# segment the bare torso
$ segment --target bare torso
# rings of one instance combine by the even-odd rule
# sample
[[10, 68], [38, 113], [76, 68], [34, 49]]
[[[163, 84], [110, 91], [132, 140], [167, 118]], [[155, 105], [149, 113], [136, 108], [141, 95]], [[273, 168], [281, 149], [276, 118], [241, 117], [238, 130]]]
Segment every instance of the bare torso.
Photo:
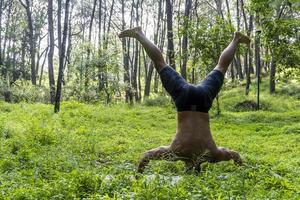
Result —
[[209, 124], [209, 117], [208, 113], [197, 112], [187, 111], [182, 112], [178, 112], [178, 117], [177, 132], [175, 137], [172, 142], [170, 147], [172, 152], [174, 152], [177, 156], [182, 157], [190, 158], [197, 157], [203, 155], [207, 151], [213, 150], [217, 148], [215, 143], [212, 137]]

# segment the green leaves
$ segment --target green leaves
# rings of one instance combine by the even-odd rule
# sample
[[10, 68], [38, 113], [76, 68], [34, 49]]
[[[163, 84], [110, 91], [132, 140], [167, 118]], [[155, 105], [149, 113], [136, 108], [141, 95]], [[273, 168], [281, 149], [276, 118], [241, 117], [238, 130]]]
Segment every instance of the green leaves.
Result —
[[[102, 199], [216, 199], [263, 199], [267, 197], [274, 199], [291, 199], [298, 195], [300, 180], [298, 176], [299, 154], [299, 108], [299, 101], [281, 95], [265, 97], [265, 102], [271, 102], [270, 111], [250, 112], [230, 112], [231, 107], [244, 100], [240, 94], [241, 88], [223, 91], [221, 101], [224, 111], [222, 115], [211, 119], [211, 129], [217, 144], [240, 152], [245, 164], [238, 168], [231, 162], [224, 162], [216, 164], [210, 164], [206, 163], [202, 165], [203, 172], [198, 175], [184, 173], [184, 162], [151, 161], [145, 171], [144, 175], [137, 175], [135, 171], [138, 160], [144, 151], [162, 145], [168, 145], [174, 136], [176, 129], [176, 113], [169, 103], [159, 107], [156, 102], [167, 101], [159, 99], [145, 105], [137, 105], [133, 107], [124, 104], [107, 106], [99, 105], [89, 105], [77, 102], [66, 102], [62, 103], [63, 111], [56, 115], [52, 113], [51, 105], [35, 104], [12, 104], [0, 103], [0, 199], [10, 198], [15, 199], [21, 198], [30, 199], [74, 199], [79, 198]], [[250, 93], [249, 98], [254, 96]]]

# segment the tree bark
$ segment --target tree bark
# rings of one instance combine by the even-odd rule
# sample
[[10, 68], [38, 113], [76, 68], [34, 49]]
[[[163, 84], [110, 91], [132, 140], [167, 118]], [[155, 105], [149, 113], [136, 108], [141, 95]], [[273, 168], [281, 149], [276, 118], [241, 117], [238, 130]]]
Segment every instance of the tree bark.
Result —
[[3, 66], [2, 57], [2, 19], [3, 7], [2, 9], [3, 5], [3, 0], [0, 0], [0, 11], [1, 9], [0, 16], [0, 68], [2, 64]]
[[[244, 54], [244, 71], [246, 75], [246, 89], [245, 94], [247, 95], [249, 94], [251, 81], [250, 74], [250, 64], [249, 60], [250, 56], [250, 45], [245, 49]], [[247, 32], [247, 36], [250, 37], [251, 32], [250, 28], [252, 29], [251, 25], [248, 26], [246, 13], [244, 7], [244, 2], [245, 1], [241, 0], [241, 7], [244, 23], [245, 29]], [[250, 17], [250, 23], [252, 19], [252, 14]]]
[[276, 67], [277, 63], [276, 65], [276, 59], [274, 55], [274, 53], [272, 53], [272, 58], [270, 72], [270, 94], [276, 93], [275, 92], [275, 81]]
[[[169, 64], [172, 68], [176, 70], [175, 63], [175, 57], [174, 59], [175, 54], [174, 50], [173, 33], [173, 7], [171, 3], [171, 0], [166, 0], [166, 5], [167, 23], [167, 37], [168, 41], [167, 50], [167, 55]], [[159, 5], [161, 6], [161, 0], [159, 1]]]
[[[138, 86], [137, 77], [139, 56], [139, 43], [136, 39], [135, 41], [135, 45], [134, 62], [133, 69], [132, 84], [134, 91], [134, 96], [136, 101], [140, 100], [139, 99], [138, 92]], [[136, 4], [133, 0], [133, 2], [135, 5], [135, 26], [138, 26], [139, 24], [139, 2], [140, 4], [139, 0], [136, 0]]]
[[[130, 82], [129, 65], [129, 57], [127, 49], [126, 40], [126, 38], [122, 38], [122, 45], [123, 57], [124, 73], [124, 77], [125, 91], [125, 100], [127, 104], [129, 99], [130, 93]], [[122, 30], [124, 30], [126, 26], [125, 19], [125, 0], [123, 0], [121, 1], [122, 5], [121, 9], [122, 11]]]
[[36, 49], [35, 48], [34, 31], [32, 15], [30, 8], [31, 7], [30, 2], [29, 0], [26, 0], [26, 4], [23, 3], [22, 0], [19, 0], [22, 5], [25, 9], [26, 10], [28, 26], [29, 36], [30, 56], [31, 54], [31, 80], [33, 85], [36, 85], [36, 76], [35, 59], [35, 53]]
[[[154, 65], [152, 61], [151, 60], [146, 69], [145, 84], [144, 96], [147, 97], [149, 97], [150, 93], [151, 82], [153, 74], [154, 69]], [[162, 0], [159, 0], [158, 3], [158, 9], [157, 22], [156, 29], [154, 29], [154, 43], [156, 46], [158, 42], [158, 38], [159, 32], [161, 29], [161, 25], [162, 7]], [[166, 5], [166, 9], [168, 9], [168, 5], [167, 5]], [[172, 45], [173, 43], [173, 35], [172, 37]], [[171, 0], [168, 0], [167, 1], [166, 3], [168, 4], [169, 3], [167, 2]], [[174, 49], [173, 51], [173, 58], [174, 56]], [[145, 59], [145, 54], [144, 56], [144, 61]], [[169, 59], [171, 58], [169, 54]], [[168, 14], [167, 13], [167, 18], [168, 18]], [[145, 53], [143, 50], [143, 54]], [[170, 19], [166, 19], [168, 20]], [[169, 40], [167, 41], [169, 42]], [[169, 45], [169, 43], [167, 44]], [[169, 35], [169, 32], [168, 33]]]
[[189, 21], [191, 6], [191, 0], [186, 0], [185, 3], [184, 21], [184, 33], [182, 43], [182, 51], [183, 57], [181, 69], [181, 74], [184, 79], [188, 79], [187, 78], [186, 70], [187, 72], [186, 66], [187, 68], [188, 54], [187, 48], [188, 44], [188, 29]]
[[54, 69], [53, 65], [54, 47], [54, 35], [53, 16], [53, 0], [48, 0], [48, 24], [49, 40], [49, 44], [48, 63], [48, 74], [50, 93], [50, 101], [53, 105], [54, 104], [55, 94], [55, 88]]
[[59, 112], [60, 108], [61, 92], [62, 88], [63, 72], [64, 61], [66, 45], [67, 35], [68, 27], [69, 9], [70, 0], [66, 0], [65, 6], [65, 10], [64, 25], [62, 42], [61, 47], [59, 58], [59, 70], [58, 74], [57, 87], [56, 94], [54, 111], [55, 113]]
[[97, 0], [94, 0], [93, 3], [92, 13], [90, 19], [88, 35], [88, 42], [87, 55], [87, 59], [85, 67], [85, 90], [88, 90], [89, 83], [90, 69], [89, 71], [90, 65], [90, 61], [91, 47], [92, 43], [91, 42], [92, 34], [92, 30], [93, 24], [95, 13], [97, 2]]

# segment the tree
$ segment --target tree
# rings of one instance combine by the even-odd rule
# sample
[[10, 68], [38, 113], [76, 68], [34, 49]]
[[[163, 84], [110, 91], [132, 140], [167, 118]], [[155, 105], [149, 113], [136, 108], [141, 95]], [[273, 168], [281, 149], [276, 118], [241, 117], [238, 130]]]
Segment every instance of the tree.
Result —
[[185, 3], [184, 21], [182, 46], [182, 54], [183, 56], [181, 68], [181, 74], [184, 79], [186, 79], [187, 75], [186, 76], [186, 72], [187, 74], [186, 69], [187, 71], [186, 67], [188, 59], [188, 53], [187, 49], [188, 43], [188, 32], [190, 17], [190, 13], [192, 1], [190, 0], [186, 0]]
[[[63, 70], [65, 56], [66, 44], [67, 38], [68, 24], [69, 12], [69, 8], [70, 0], [66, 0], [65, 7], [64, 25], [63, 32], [63, 36], [62, 40], [61, 49], [58, 51], [60, 52], [59, 59], [59, 69], [57, 83], [57, 87], [56, 94], [54, 111], [55, 113], [59, 112], [60, 108], [61, 95], [63, 75]], [[61, 2], [60, 3], [61, 5]]]
[[[175, 55], [174, 50], [173, 33], [173, 11], [172, 7], [171, 0], [166, 0], [166, 4], [167, 22], [167, 34], [168, 42], [167, 53], [170, 66], [174, 69], [176, 69], [175, 66], [175, 61], [174, 57]], [[160, 2], [159, 5], [161, 5], [161, 1], [158, 2]]]
[[53, 64], [54, 46], [54, 35], [53, 16], [53, 0], [48, 0], [48, 24], [49, 40], [49, 44], [48, 63], [48, 74], [50, 93], [50, 101], [53, 105], [54, 102], [55, 96], [55, 89], [54, 70]]
[[35, 59], [36, 45], [35, 47], [34, 31], [33, 22], [31, 9], [31, 5], [29, 0], [25, 0], [25, 3], [22, 2], [22, 0], [19, 0], [19, 1], [24, 8], [25, 8], [27, 16], [28, 27], [29, 35], [30, 54], [31, 56], [31, 80], [33, 85], [36, 85], [36, 72]]

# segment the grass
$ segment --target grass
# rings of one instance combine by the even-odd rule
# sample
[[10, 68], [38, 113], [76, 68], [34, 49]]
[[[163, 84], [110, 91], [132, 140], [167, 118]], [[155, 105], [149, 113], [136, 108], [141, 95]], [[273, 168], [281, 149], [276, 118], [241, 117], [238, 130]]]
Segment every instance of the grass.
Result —
[[[262, 99], [267, 105], [265, 110], [254, 112], [236, 112], [234, 105], [246, 98], [240, 95], [243, 89], [237, 88], [228, 90], [224, 89], [220, 97], [221, 115], [217, 116], [214, 108], [211, 112], [211, 128], [215, 139], [218, 145], [230, 148], [239, 151], [244, 161], [244, 166], [238, 167], [231, 162], [223, 162], [216, 164], [203, 164], [203, 171], [200, 175], [188, 174], [184, 173], [184, 166], [182, 162], [152, 161], [142, 176], [135, 173], [137, 161], [144, 151], [162, 145], [166, 145], [170, 143], [176, 131], [176, 116], [172, 106], [168, 105], [164, 107], [137, 105], [133, 107], [122, 105], [105, 106], [101, 105], [89, 105], [76, 102], [64, 102], [60, 114], [54, 114], [52, 106], [41, 104], [30, 104], [24, 103], [14, 104], [0, 103], [0, 199], [158, 199], [300, 199], [300, 147], [300, 104], [298, 99], [279, 95], [269, 96], [264, 94]], [[250, 94], [248, 99], [255, 99], [255, 94]]]

